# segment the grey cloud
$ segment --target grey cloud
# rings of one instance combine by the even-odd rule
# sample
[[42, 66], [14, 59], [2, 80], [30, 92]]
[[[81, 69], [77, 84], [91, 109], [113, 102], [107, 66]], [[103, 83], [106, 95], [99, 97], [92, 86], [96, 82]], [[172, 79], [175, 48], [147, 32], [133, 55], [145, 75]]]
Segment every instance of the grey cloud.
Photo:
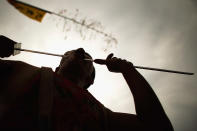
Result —
[[[45, 5], [46, 0], [41, 2], [40, 7], [46, 7], [46, 9], [55, 10], [66, 7], [73, 8], [79, 8], [80, 11], [89, 12], [89, 17], [96, 17], [115, 33], [118, 38], [119, 42], [117, 49], [117, 55], [122, 56], [131, 61], [135, 64], [179, 70], [197, 72], [197, 63], [196, 59], [197, 53], [196, 51], [197, 47], [197, 36], [196, 38], [197, 30], [197, 0], [127, 0], [104, 0], [96, 1], [86, 0], [82, 1], [74, 0], [67, 0], [51, 1], [47, 3], [54, 3], [46, 6]], [[179, 76], [179, 75], [163, 73], [147, 71], [141, 71], [142, 73], [152, 86], [160, 99], [165, 106], [167, 113], [171, 119], [176, 131], [194, 131], [197, 127], [195, 123], [197, 119], [196, 112], [197, 105], [196, 102], [197, 84], [196, 82], [197, 76]], [[0, 26], [2, 29], [4, 25], [10, 26], [6, 29], [8, 33], [11, 29], [17, 27], [10, 27], [11, 23], [6, 21], [8, 16], [11, 17], [15, 17], [10, 15], [11, 11], [7, 4], [4, 6], [0, 4], [0, 8], [1, 22]], [[53, 6], [58, 4], [58, 2], [63, 2], [63, 4], [57, 7]], [[39, 5], [38, 1], [34, 5]], [[127, 93], [124, 97], [128, 97]], [[31, 0], [32, 4], [35, 1]], [[4, 3], [1, 0], [0, 3]], [[22, 25], [18, 24], [22, 27]]]

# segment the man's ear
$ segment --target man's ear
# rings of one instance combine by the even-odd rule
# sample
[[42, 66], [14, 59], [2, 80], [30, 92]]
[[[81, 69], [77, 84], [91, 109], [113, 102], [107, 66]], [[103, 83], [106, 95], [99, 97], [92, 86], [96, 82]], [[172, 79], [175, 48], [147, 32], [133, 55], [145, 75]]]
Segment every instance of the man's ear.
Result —
[[57, 73], [59, 71], [59, 67], [56, 67], [55, 72]]

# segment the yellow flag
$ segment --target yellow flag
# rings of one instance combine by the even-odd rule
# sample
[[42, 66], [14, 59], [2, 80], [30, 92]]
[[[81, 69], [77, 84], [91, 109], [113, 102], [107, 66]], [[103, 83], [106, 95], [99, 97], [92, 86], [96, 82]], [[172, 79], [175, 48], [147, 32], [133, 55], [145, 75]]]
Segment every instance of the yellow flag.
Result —
[[49, 12], [42, 9], [35, 7], [31, 5], [26, 4], [22, 2], [14, 0], [6, 0], [11, 4], [18, 10], [25, 15], [34, 20], [41, 22], [46, 13], [47, 13]]

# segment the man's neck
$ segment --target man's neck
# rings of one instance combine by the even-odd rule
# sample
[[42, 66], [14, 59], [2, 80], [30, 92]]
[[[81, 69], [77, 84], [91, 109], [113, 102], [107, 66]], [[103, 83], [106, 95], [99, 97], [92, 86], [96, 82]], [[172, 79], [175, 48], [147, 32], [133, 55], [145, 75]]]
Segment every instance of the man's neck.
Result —
[[76, 79], [76, 75], [72, 75], [68, 74], [65, 75], [59, 74], [61, 76], [66, 79], [67, 79], [79, 87], [82, 88], [84, 85], [83, 79], [81, 78]]

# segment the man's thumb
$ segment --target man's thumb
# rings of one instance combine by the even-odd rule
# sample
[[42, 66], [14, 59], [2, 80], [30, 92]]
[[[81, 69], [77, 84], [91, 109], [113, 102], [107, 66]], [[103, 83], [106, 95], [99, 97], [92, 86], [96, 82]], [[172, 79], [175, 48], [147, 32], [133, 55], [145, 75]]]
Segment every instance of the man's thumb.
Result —
[[100, 59], [95, 59], [94, 62], [98, 64], [105, 65], [106, 65], [106, 60]]

